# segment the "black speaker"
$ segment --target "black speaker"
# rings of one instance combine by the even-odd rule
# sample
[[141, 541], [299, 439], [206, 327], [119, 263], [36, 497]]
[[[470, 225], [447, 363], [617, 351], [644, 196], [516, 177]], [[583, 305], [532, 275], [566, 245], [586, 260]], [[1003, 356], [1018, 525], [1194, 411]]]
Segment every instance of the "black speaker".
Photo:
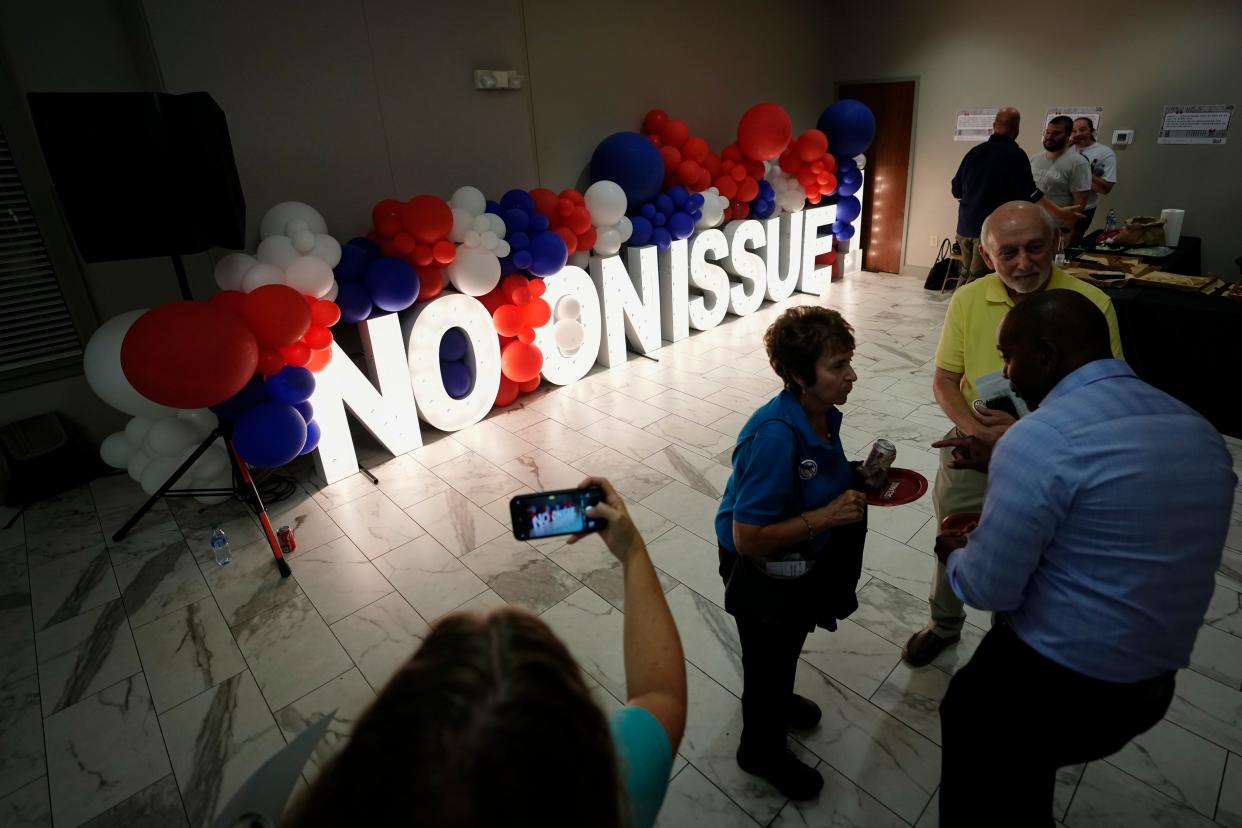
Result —
[[28, 93], [28, 101], [45, 158], [64, 213], [84, 261], [96, 262], [198, 253], [215, 246], [241, 250], [245, 245], [245, 203], [235, 163], [225, 115], [207, 92], [177, 95], [157, 93]]

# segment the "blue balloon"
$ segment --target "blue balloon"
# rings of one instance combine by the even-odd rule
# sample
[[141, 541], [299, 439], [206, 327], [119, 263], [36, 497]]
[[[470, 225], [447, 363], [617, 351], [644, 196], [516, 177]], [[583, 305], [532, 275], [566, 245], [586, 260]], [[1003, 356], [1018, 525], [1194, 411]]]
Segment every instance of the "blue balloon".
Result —
[[861, 154], [869, 147], [875, 136], [876, 125], [874, 115], [866, 105], [858, 101], [850, 99], [844, 99], [831, 104], [821, 115], [816, 126], [828, 137], [830, 147], [834, 155], [851, 157]]
[[664, 164], [659, 149], [646, 137], [636, 132], [618, 132], [606, 138], [596, 148], [590, 161], [590, 178], [592, 182], [610, 180], [619, 185], [625, 193], [629, 204], [640, 204], [649, 201], [659, 193], [664, 177]]
[[299, 403], [295, 403], [294, 406], [299, 412], [305, 421], [308, 423], [313, 419], [313, 405], [308, 401], [304, 401]]
[[775, 210], [775, 202], [766, 200], [755, 200], [751, 213], [753, 217], [761, 219], [769, 218]]
[[640, 215], [631, 217], [631, 222], [632, 232], [628, 243], [632, 246], [642, 246], [650, 243], [653, 229], [651, 222]]
[[843, 182], [838, 184], [837, 192], [838, 196], [845, 197], [850, 197], [855, 195], [861, 187], [861, 182]]
[[272, 468], [282, 466], [298, 456], [307, 441], [307, 424], [298, 411], [291, 405], [283, 402], [269, 401], [257, 405], [237, 419], [233, 432], [233, 443], [238, 453], [249, 465], [264, 468]]
[[639, 209], [638, 214], [649, 221], [653, 219], [657, 212], [655, 204], [651, 203], [644, 203]]
[[382, 311], [395, 312], [407, 309], [412, 305], [417, 297], [420, 285], [418, 276], [414, 269], [403, 260], [394, 258], [382, 258], [368, 266], [365, 282], [370, 291], [372, 303]]
[[534, 213], [531, 218], [531, 229], [532, 233], [541, 233], [547, 231], [549, 228], [549, 221], [547, 217], [538, 213]]
[[658, 213], [662, 214], [666, 217], [674, 211], [675, 207], [674, 200], [666, 193], [660, 193], [655, 200], [655, 207]]
[[457, 361], [463, 359], [468, 350], [468, 339], [462, 329], [454, 327], [447, 330], [442, 336], [439, 347], [439, 355], [441, 360]]
[[692, 210], [696, 210], [702, 207], [705, 202], [704, 196], [700, 193], [695, 193], [688, 198], [686, 206]]
[[853, 225], [842, 221], [836, 221], [833, 225], [833, 234], [837, 239], [847, 240], [851, 238], [855, 235], [855, 229]]
[[657, 212], [651, 220], [652, 224], [656, 227], [664, 227], [667, 222], [667, 217], [665, 213], [661, 212]]
[[489, 199], [485, 201], [486, 206], [484, 212], [500, 215], [503, 213], [498, 202]]
[[520, 209], [514, 208], [510, 208], [505, 210], [502, 216], [505, 224], [506, 232], [506, 237], [515, 233], [524, 233], [529, 229], [530, 223], [530, 218], [528, 213]]
[[848, 171], [857, 171], [858, 167], [852, 156], [837, 156], [837, 170], [836, 175], [838, 179]]
[[671, 215], [667, 224], [667, 228], [673, 238], [678, 240], [688, 238], [694, 230], [694, 220], [689, 213], [681, 212], [676, 212]]
[[337, 281], [357, 281], [363, 278], [369, 261], [366, 249], [350, 244], [342, 245], [340, 262], [332, 269]]
[[665, 229], [661, 227], [653, 230], [652, 235], [652, 240], [658, 250], [662, 251], [666, 250], [671, 246], [672, 240], [671, 234]]
[[840, 199], [836, 207], [836, 220], [847, 223], [852, 222], [860, 215], [861, 209], [861, 205], [859, 201], [856, 197], [851, 196]]
[[356, 323], [367, 319], [371, 313], [373, 305], [370, 292], [366, 286], [359, 282], [338, 282], [338, 296], [333, 300], [340, 308], [342, 321], [348, 323]]
[[315, 381], [313, 373], [306, 368], [287, 365], [278, 372], [266, 378], [265, 387], [269, 397], [274, 400], [294, 405], [304, 402], [310, 398], [315, 388]]
[[545, 231], [533, 237], [531, 241], [530, 250], [532, 260], [527, 268], [533, 276], [548, 276], [558, 272], [565, 266], [568, 256], [567, 248], [563, 239], [555, 232]]
[[452, 399], [462, 399], [470, 393], [473, 383], [473, 379], [468, 368], [464, 362], [441, 360], [440, 364], [442, 380], [446, 391]]
[[270, 400], [262, 377], [255, 374], [242, 389], [230, 398], [216, 405], [210, 407], [210, 410], [222, 419], [236, 420], [247, 411], [259, 404]]
[[665, 194], [670, 200], [675, 209], [681, 209], [685, 207], [690, 197], [689, 191], [683, 186], [677, 185], [669, 189]]
[[862, 182], [862, 173], [856, 168], [848, 168], [845, 172], [838, 176], [838, 180], [851, 185], [856, 186]]
[[500, 207], [506, 210], [515, 208], [523, 211], [529, 214], [535, 213], [535, 204], [533, 199], [527, 191], [520, 189], [513, 189], [506, 192], [500, 199]]
[[532, 253], [528, 250], [522, 250], [515, 252], [512, 256], [512, 262], [515, 269], [524, 270], [530, 267], [533, 260]]
[[313, 421], [308, 421], [307, 426], [307, 435], [303, 448], [299, 451], [299, 455], [304, 455], [309, 453], [315, 449], [320, 441], [321, 433], [320, 427], [318, 423]]
[[529, 246], [530, 240], [530, 236], [524, 232], [515, 232], [507, 236], [507, 240], [512, 250], [524, 250]]
[[702, 216], [701, 209], [695, 208], [690, 214], [692, 220], [696, 223], [701, 220]]

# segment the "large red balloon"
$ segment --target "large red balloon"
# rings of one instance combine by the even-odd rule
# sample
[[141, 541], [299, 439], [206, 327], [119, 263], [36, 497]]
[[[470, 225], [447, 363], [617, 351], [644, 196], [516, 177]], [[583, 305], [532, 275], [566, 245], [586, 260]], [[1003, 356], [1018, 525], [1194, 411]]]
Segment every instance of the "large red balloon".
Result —
[[453, 216], [448, 204], [438, 197], [427, 195], [418, 195], [401, 208], [401, 223], [406, 232], [410, 233], [420, 243], [431, 244], [448, 236], [453, 226]]
[[531, 344], [516, 341], [510, 343], [504, 347], [501, 358], [503, 375], [517, 383], [527, 382], [540, 374], [544, 358], [538, 348]]
[[259, 343], [266, 347], [277, 349], [297, 341], [305, 334], [311, 323], [311, 312], [302, 296], [293, 288], [280, 284], [271, 284], [262, 286], [247, 294], [243, 309], [243, 318]]
[[783, 108], [773, 103], [760, 103], [750, 108], [741, 118], [738, 128], [738, 145], [744, 155], [755, 160], [762, 161], [777, 157], [788, 146], [792, 133], [792, 123], [788, 114]]
[[493, 315], [494, 327], [499, 335], [511, 337], [516, 336], [522, 325], [522, 315], [517, 306], [509, 303], [498, 308]]
[[222, 308], [239, 316], [242, 314], [242, 310], [246, 294], [240, 291], [222, 291], [210, 297], [208, 301], [212, 304]]
[[803, 162], [812, 162], [822, 157], [828, 151], [828, 141], [826, 135], [818, 129], [808, 129], [799, 136], [796, 143], [796, 154]]
[[[203, 408], [222, 402], [240, 391], [255, 373], [260, 350], [256, 338], [236, 314], [208, 302], [180, 301], [156, 307], [137, 319], [126, 334], [121, 347], [121, 365], [126, 378], [139, 393], [156, 403], [175, 408]], [[308, 315], [304, 301], [297, 297], [297, 302]]]
[[506, 406], [514, 402], [519, 392], [519, 387], [517, 383], [502, 374], [496, 399], [495, 405], [500, 406]]
[[525, 325], [534, 328], [541, 327], [550, 321], [552, 313], [550, 305], [541, 298], [534, 298], [531, 302], [523, 306], [519, 310], [522, 321]]

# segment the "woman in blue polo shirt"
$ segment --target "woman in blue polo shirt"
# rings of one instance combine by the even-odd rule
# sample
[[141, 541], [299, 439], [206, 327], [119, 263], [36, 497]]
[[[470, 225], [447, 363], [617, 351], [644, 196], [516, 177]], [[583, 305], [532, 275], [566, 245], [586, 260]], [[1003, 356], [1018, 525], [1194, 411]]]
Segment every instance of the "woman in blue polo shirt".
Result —
[[792, 692], [798, 658], [807, 634], [818, 624], [831, 628], [857, 604], [840, 609], [833, 603], [852, 602], [857, 573], [833, 571], [842, 559], [856, 553], [859, 561], [865, 529], [865, 495], [851, 489], [853, 471], [838, 438], [842, 415], [836, 406], [844, 403], [857, 377], [851, 366], [854, 347], [852, 329], [839, 313], [822, 307], [802, 306], [785, 311], [767, 330], [764, 341], [771, 365], [784, 382], [784, 391], [755, 411], [739, 434], [733, 457], [733, 468], [716, 519], [721, 574], [727, 584], [726, 609], [735, 617], [741, 645], [744, 675], [743, 730], [736, 760], [742, 769], [765, 778], [791, 799], [808, 799], [816, 796], [824, 783], [818, 771], [800, 761], [787, 746], [786, 728], [809, 729], [817, 724], [822, 713], [813, 702]]

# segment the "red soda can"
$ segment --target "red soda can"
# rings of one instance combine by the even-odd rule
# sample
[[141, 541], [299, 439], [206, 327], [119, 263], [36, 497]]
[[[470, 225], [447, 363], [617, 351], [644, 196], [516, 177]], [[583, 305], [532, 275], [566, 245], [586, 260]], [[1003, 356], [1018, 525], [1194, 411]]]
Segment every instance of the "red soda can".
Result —
[[286, 524], [278, 528], [277, 539], [283, 554], [287, 555], [293, 552], [296, 548], [296, 544], [294, 534], [292, 528]]

